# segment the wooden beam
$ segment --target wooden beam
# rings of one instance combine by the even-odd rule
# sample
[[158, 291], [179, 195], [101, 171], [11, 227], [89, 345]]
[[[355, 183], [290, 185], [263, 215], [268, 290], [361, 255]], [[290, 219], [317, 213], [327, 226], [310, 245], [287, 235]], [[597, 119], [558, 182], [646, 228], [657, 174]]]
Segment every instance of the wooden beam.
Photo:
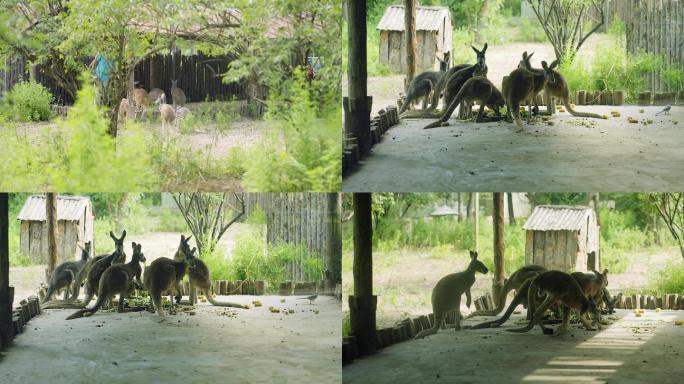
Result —
[[354, 295], [349, 297], [350, 316], [352, 333], [357, 337], [359, 353], [361, 356], [376, 353], [376, 309], [377, 299], [373, 294], [372, 257], [372, 226], [371, 193], [355, 193], [353, 198], [354, 212], [354, 258], [353, 265], [354, 287]]
[[46, 193], [46, 218], [48, 242], [48, 276], [52, 273], [56, 267], [59, 258], [58, 251], [58, 234], [57, 211], [57, 199], [55, 193]]
[[404, 17], [405, 25], [406, 51], [406, 80], [405, 87], [408, 92], [408, 87], [411, 81], [416, 75], [416, 0], [405, 0], [405, 13]]
[[479, 252], [479, 194], [480, 193], [476, 192], [471, 195], [471, 200], [473, 200], [473, 205], [474, 213], [473, 211], [474, 227], [474, 247], [476, 252]]
[[516, 225], [515, 213], [514, 212], [513, 194], [513, 192], [508, 192], [507, 195], [508, 208], [509, 222], [510, 225]]
[[10, 297], [9, 280], [9, 218], [8, 193], [0, 193], [0, 347], [7, 347], [13, 334], [12, 321], [12, 298]]
[[492, 295], [495, 303], [499, 303], [501, 291], [503, 287], [505, 278], [504, 251], [505, 253], [504, 232], [505, 221], [504, 214], [504, 193], [501, 192], [497, 193], [493, 193], [493, 247], [494, 269], [494, 275], [492, 287]]
[[370, 112], [373, 99], [367, 95], [367, 23], [366, 0], [348, 0], [347, 5], [348, 43], [348, 97], [343, 99], [343, 105], [345, 113], [345, 132], [357, 138], [357, 142], [361, 156], [366, 156], [370, 151], [372, 144], [372, 138], [370, 132]]
[[326, 284], [330, 284], [332, 291], [336, 283], [341, 283], [341, 264], [342, 250], [341, 227], [341, 199], [339, 193], [327, 193], [328, 207], [328, 224], [326, 266]]

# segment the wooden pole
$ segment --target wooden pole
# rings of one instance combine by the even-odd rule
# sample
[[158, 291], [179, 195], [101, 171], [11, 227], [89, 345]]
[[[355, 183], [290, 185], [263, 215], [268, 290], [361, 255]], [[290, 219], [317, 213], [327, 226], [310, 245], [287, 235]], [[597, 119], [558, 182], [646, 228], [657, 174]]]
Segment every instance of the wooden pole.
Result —
[[462, 211], [461, 213], [462, 208], [461, 199], [461, 193], [459, 192], [457, 192], [457, 204], [458, 218], [458, 222], [460, 222], [463, 220]]
[[46, 218], [48, 242], [48, 275], [51, 275], [57, 265], [59, 257], [57, 244], [58, 243], [57, 203], [56, 193], [46, 193]]
[[596, 192], [593, 197], [593, 203], [596, 217], [597, 221], [597, 225], [601, 226], [600, 225], [599, 206], [599, 192]]
[[343, 106], [345, 110], [345, 132], [356, 137], [361, 156], [366, 156], [370, 151], [372, 140], [370, 133], [370, 112], [373, 99], [367, 95], [367, 20], [366, 0], [347, 0], [348, 42], [348, 97], [343, 99]]
[[505, 275], [504, 252], [505, 252], [504, 233], [505, 218], [504, 217], [504, 193], [501, 192], [497, 193], [493, 193], [493, 247], [494, 269], [494, 274], [492, 288], [492, 296], [495, 303], [499, 303], [501, 291], [504, 285]]
[[507, 195], [508, 210], [509, 222], [510, 225], [516, 225], [516, 221], [514, 211], [513, 196], [513, 192], [508, 192]]
[[376, 310], [377, 298], [373, 296], [372, 255], [372, 230], [371, 193], [355, 193], [353, 198], [354, 210], [354, 250], [353, 272], [354, 280], [354, 295], [349, 297], [351, 328], [352, 332], [357, 338], [359, 352], [361, 356], [376, 353]]
[[475, 251], [479, 253], [479, 194], [480, 193], [476, 192], [471, 195], [471, 200], [473, 200], [473, 204], [474, 210], [473, 214], [474, 222], [474, 233]]
[[405, 13], [404, 18], [405, 24], [406, 46], [406, 81], [405, 86], [407, 91], [411, 80], [415, 77], [416, 71], [416, 0], [405, 0]]
[[328, 225], [327, 244], [326, 269], [330, 272], [326, 274], [326, 284], [329, 284], [334, 289], [335, 284], [341, 282], [341, 260], [342, 250], [341, 227], [341, 199], [339, 193], [327, 193], [328, 205]]
[[12, 319], [11, 315], [12, 309], [12, 301], [10, 297], [9, 280], [9, 218], [8, 193], [0, 193], [0, 349], [8, 345], [12, 334]]

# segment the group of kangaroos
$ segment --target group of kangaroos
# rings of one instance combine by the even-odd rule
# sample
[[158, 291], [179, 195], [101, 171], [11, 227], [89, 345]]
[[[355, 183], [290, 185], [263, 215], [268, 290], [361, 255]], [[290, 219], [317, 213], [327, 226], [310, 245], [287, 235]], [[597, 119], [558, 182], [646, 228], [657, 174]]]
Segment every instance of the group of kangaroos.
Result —
[[[398, 113], [404, 118], [438, 118], [438, 120], [426, 126], [425, 129], [444, 126], [458, 105], [470, 107], [475, 102], [479, 104], [479, 110], [475, 122], [483, 122], [485, 105], [496, 113], [497, 118], [502, 117], [498, 109], [506, 105], [508, 118], [513, 120], [519, 129], [523, 129], [520, 114], [520, 105], [528, 105], [528, 124], [532, 121], [532, 103], [539, 112], [536, 97], [543, 89], [549, 104], [544, 114], [550, 115], [555, 113], [555, 98], [560, 99], [570, 114], [580, 117], [603, 118], [600, 114], [577, 112], [570, 103], [570, 94], [567, 82], [563, 76], [555, 69], [559, 63], [557, 59], [549, 65], [545, 60], [541, 62], [542, 68], [533, 68], [531, 62], [532, 53], [524, 52], [517, 68], [503, 78], [501, 91], [486, 77], [488, 69], [484, 58], [488, 46], [486, 42], [482, 50], [472, 47], [478, 59], [475, 64], [459, 64], [445, 71], [428, 71], [419, 74], [410, 82], [405, 100]], [[411, 104], [423, 98], [423, 109], [408, 111]], [[437, 107], [442, 96], [444, 100], [444, 109], [440, 112]]]
[[[92, 250], [90, 242], [85, 243], [85, 247], [81, 247], [81, 260], [61, 263], [52, 273], [49, 280], [47, 292], [41, 304], [65, 308], [80, 308], [80, 310], [69, 316], [68, 320], [82, 317], [96, 312], [117, 294], [119, 295], [118, 312], [125, 312], [124, 301], [129, 298], [135, 289], [148, 290], [151, 300], [150, 312], [158, 312], [160, 322], [165, 319], [161, 296], [165, 292], [176, 292], [176, 296], [170, 300], [172, 306], [175, 299], [178, 304], [181, 300], [180, 282], [187, 273], [191, 285], [203, 292], [209, 302], [216, 306], [244, 308], [241, 304], [216, 301], [210, 293], [211, 276], [206, 264], [195, 255], [197, 248], [190, 248], [189, 242], [192, 236], [186, 237], [181, 234], [181, 240], [173, 259], [162, 257], [155, 260], [145, 270], [144, 277], [141, 281], [143, 270], [140, 263], [146, 261], [141, 244], [132, 243], [133, 254], [130, 261], [126, 263], [126, 254], [124, 250], [124, 241], [126, 234], [125, 229], [121, 236], [117, 237], [110, 231], [110, 236], [114, 242], [114, 249], [112, 253], [91, 257]], [[50, 301], [52, 296], [64, 288], [64, 300]], [[82, 285], [85, 290], [85, 298], [81, 303], [76, 302]], [[93, 307], [86, 308], [95, 295], [97, 299]]]
[[[520, 304], [527, 308], [527, 324], [524, 328], [506, 329], [511, 332], [528, 332], [537, 324], [543, 333], [555, 336], [561, 335], [567, 332], [571, 310], [575, 311], [586, 330], [595, 330], [594, 325], [599, 329], [608, 324], [601, 316], [601, 307], [605, 305], [607, 313], [613, 313], [616, 298], [612, 298], [607, 289], [607, 269], [601, 271], [567, 273], [557, 270], [550, 270], [538, 265], [526, 265], [515, 271], [504, 283], [496, 308], [492, 310], [480, 310], [469, 314], [466, 318], [477, 316], [495, 316], [504, 309], [507, 295], [511, 290], [515, 291], [514, 299], [502, 317], [481, 323], [467, 328], [474, 329], [498, 327], [508, 320], [516, 307]], [[440, 279], [432, 291], [432, 305], [434, 316], [433, 326], [418, 333], [414, 338], [419, 339], [435, 333], [442, 327], [454, 327], [458, 332], [461, 328], [461, 318], [460, 309], [461, 297], [465, 292], [467, 308], [471, 303], [470, 287], [474, 284], [476, 271], [485, 274], [489, 271], [484, 264], [477, 259], [477, 252], [470, 251], [471, 261], [465, 271], [449, 274]], [[548, 308], [562, 313], [562, 324], [555, 330], [544, 325], [545, 315]], [[455, 324], [445, 325], [445, 318], [449, 312], [455, 312]], [[591, 314], [593, 319], [587, 317]]]

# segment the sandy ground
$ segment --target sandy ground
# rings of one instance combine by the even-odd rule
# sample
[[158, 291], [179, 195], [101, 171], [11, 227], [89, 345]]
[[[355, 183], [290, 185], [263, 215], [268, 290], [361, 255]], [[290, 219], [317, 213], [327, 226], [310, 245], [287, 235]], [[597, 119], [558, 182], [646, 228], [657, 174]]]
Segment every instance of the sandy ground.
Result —
[[[606, 191], [676, 190], [684, 188], [684, 171], [681, 166], [683, 159], [684, 135], [681, 134], [684, 121], [684, 106], [674, 106], [670, 116], [654, 116], [662, 107], [612, 106], [579, 106], [578, 110], [606, 114], [617, 109], [623, 116], [606, 120], [573, 117], [566, 112], [551, 116], [554, 125], [550, 126], [540, 121], [532, 125], [524, 124], [521, 132], [512, 124], [504, 122], [484, 123], [463, 122], [451, 120], [451, 126], [429, 130], [421, 129], [432, 120], [420, 119], [405, 120], [388, 131], [381, 142], [373, 147], [372, 154], [352, 173], [343, 179], [343, 191], [390, 191], [422, 192], [502, 190], [510, 191], [531, 190], [548, 192], [601, 190]], [[653, 124], [630, 124], [626, 121], [629, 116], [642, 120], [652, 119]]]
[[[684, 311], [648, 311], [639, 319], [629, 310], [618, 310], [619, 320], [600, 332], [585, 331], [573, 325], [565, 336], [557, 338], [540, 334], [538, 327], [525, 334], [508, 333], [503, 329], [519, 327], [510, 320], [502, 328], [455, 332], [451, 330], [444, 330], [425, 339], [403, 342], [382, 350], [377, 355], [357, 360], [343, 368], [343, 383], [421, 383], [429, 382], [458, 383], [515, 383], [522, 382], [545, 383], [676, 383], [681, 382], [681, 355], [684, 351], [684, 327], [674, 325], [674, 319], [684, 319]], [[465, 324], [474, 324], [487, 318], [466, 320]], [[515, 320], [525, 315], [514, 315]]]
[[[247, 310], [214, 307], [200, 303], [194, 316], [184, 313], [169, 316], [165, 323], [157, 323], [157, 315], [145, 312], [119, 314], [115, 312], [98, 313], [88, 318], [66, 321], [65, 318], [74, 310], [49, 310], [30, 321], [23, 334], [18, 335], [12, 347], [0, 354], [0, 365], [4, 383], [89, 383], [96, 382], [119, 383], [143, 382], [166, 383], [202, 383], [213, 382], [262, 383], [339, 383], [341, 373], [341, 326], [339, 302], [329, 297], [321, 297], [312, 305], [292, 297], [285, 297], [286, 303], [280, 303], [281, 296], [231, 296], [230, 299], [244, 304], [258, 298], [264, 305]], [[294, 314], [269, 313], [268, 306], [294, 310]], [[235, 315], [221, 315], [225, 312]]]

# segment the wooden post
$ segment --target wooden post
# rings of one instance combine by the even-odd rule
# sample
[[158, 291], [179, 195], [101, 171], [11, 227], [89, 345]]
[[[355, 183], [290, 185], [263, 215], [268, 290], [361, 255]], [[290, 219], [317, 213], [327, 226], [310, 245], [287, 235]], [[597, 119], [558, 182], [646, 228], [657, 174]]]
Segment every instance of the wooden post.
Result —
[[480, 193], [476, 192], [472, 194], [472, 199], [474, 199], [473, 204], [474, 210], [473, 214], [474, 222], [474, 247], [476, 252], [479, 252], [479, 194]]
[[596, 217], [597, 221], [597, 225], [601, 226], [600, 225], [599, 206], [599, 192], [596, 192], [593, 197], [593, 203]]
[[348, 37], [348, 97], [343, 99], [343, 105], [345, 112], [345, 132], [356, 137], [361, 156], [366, 156], [370, 151], [372, 144], [370, 130], [370, 112], [373, 99], [367, 95], [367, 22], [366, 0], [348, 0], [347, 5]]
[[501, 192], [497, 193], [493, 193], [493, 247], [494, 269], [494, 275], [492, 289], [492, 295], [495, 303], [499, 303], [501, 291], [503, 287], [505, 278], [504, 271], [504, 253], [505, 249], [504, 238], [504, 227], [505, 223], [504, 212], [504, 193]]
[[416, 72], [416, 0], [405, 0], [405, 12], [404, 16], [406, 41], [406, 83], [405, 81], [406, 91], [408, 91], [408, 87], [411, 81], [415, 76]]
[[0, 193], [0, 346], [4, 347], [8, 345], [13, 333], [12, 313], [9, 283], [9, 218], [8, 193]]
[[57, 265], [59, 257], [57, 243], [58, 232], [57, 215], [57, 198], [55, 193], [46, 193], [46, 218], [48, 242], [48, 275], [51, 275]]
[[377, 297], [373, 296], [372, 281], [372, 228], [371, 193], [355, 193], [353, 198], [354, 212], [354, 230], [353, 234], [354, 248], [353, 274], [354, 278], [354, 295], [349, 297], [350, 317], [352, 334], [357, 337], [360, 356], [376, 353], [376, 311]]
[[516, 225], [516, 221], [514, 211], [513, 198], [513, 194], [514, 193], [511, 192], [507, 193], [508, 212], [509, 218], [509, 224], [512, 225]]
[[326, 271], [325, 280], [325, 293], [332, 293], [336, 283], [341, 282], [341, 264], [342, 250], [341, 227], [341, 199], [339, 193], [328, 193], [327, 196], [327, 226], [328, 230], [327, 237]]
[[462, 211], [461, 197], [461, 193], [459, 192], [457, 192], [457, 208], [458, 214], [457, 218], [458, 222], [461, 222], [463, 219], [461, 209]]

